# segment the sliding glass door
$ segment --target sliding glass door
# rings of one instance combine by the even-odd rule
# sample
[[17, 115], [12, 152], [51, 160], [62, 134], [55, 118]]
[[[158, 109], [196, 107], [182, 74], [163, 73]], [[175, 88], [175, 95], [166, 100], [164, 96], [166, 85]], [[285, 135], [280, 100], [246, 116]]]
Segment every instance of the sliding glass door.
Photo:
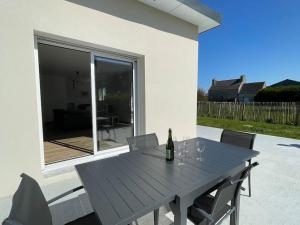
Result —
[[76, 50], [70, 48], [54, 46], [49, 44], [38, 43], [39, 59], [40, 85], [41, 100], [42, 118], [43, 131], [44, 161], [46, 165], [82, 157], [89, 156], [94, 154], [94, 145], [92, 128], [91, 91], [91, 87], [90, 54], [87, 52]]
[[39, 73], [42, 128], [43, 128], [43, 140], [42, 156], [44, 156], [44, 165], [48, 165], [77, 158], [95, 155], [100, 151], [114, 149], [127, 145], [127, 138], [134, 134], [134, 111], [135, 73], [134, 75], [135, 62], [124, 58], [117, 59], [113, 56], [99, 55], [86, 49], [78, 48], [50, 42], [46, 41], [38, 41], [37, 45], [39, 64]]
[[134, 132], [134, 87], [133, 83], [134, 71], [134, 66], [133, 62], [122, 60], [118, 60], [106, 57], [94, 56], [95, 86], [95, 119], [97, 144], [97, 151], [115, 148], [127, 145], [127, 138], [132, 136]]

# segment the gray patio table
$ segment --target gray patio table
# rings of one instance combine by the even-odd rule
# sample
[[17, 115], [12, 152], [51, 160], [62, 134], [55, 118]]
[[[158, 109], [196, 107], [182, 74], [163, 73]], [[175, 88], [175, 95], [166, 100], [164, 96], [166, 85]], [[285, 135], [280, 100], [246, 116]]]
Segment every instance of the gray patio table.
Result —
[[[245, 161], [257, 156], [259, 152], [251, 150], [242, 149], [238, 147], [201, 138], [196, 138], [188, 141], [188, 152], [183, 165], [179, 165], [179, 160], [177, 154], [175, 154], [175, 160], [171, 162], [167, 162], [164, 157], [165, 153], [163, 145], [155, 149], [151, 149], [126, 153], [118, 156], [106, 159], [90, 162], [75, 166], [85, 189], [89, 196], [92, 205], [96, 213], [99, 217], [103, 225], [126, 225], [161, 206], [169, 204], [174, 214], [174, 225], [186, 225], [187, 221], [187, 208], [193, 204], [194, 199], [208, 190], [225, 178], [237, 174], [245, 165]], [[195, 147], [198, 140], [205, 144], [206, 149], [201, 155], [202, 160], [197, 159]], [[231, 225], [237, 225], [239, 222], [238, 210], [231, 215], [230, 221]], [[235, 204], [239, 210], [239, 197]]]

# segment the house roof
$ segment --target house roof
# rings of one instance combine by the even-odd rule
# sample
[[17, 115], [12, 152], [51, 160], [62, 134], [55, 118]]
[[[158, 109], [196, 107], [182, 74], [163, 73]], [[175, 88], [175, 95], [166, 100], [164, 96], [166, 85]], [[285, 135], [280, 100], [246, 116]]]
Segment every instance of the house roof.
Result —
[[296, 85], [300, 85], [300, 82], [298, 81], [287, 79], [282, 81], [281, 81], [270, 86], [273, 87], [283, 86]]
[[196, 0], [155, 0], [157, 1], [151, 0], [137, 0], [143, 3], [151, 6], [172, 15], [197, 26], [198, 28], [198, 33], [201, 33], [220, 25], [221, 23], [221, 18], [220, 14], [216, 12], [209, 8], [205, 5]]
[[252, 93], [254, 94], [258, 92], [260, 90], [264, 88], [265, 84], [265, 82], [255, 82], [251, 83], [244, 83], [241, 89], [240, 94], [252, 94]]
[[230, 80], [223, 80], [219, 81], [215, 80], [215, 84], [212, 86], [211, 86], [210, 90], [232, 90], [239, 89], [240, 86], [242, 82], [241, 79], [232, 79]]

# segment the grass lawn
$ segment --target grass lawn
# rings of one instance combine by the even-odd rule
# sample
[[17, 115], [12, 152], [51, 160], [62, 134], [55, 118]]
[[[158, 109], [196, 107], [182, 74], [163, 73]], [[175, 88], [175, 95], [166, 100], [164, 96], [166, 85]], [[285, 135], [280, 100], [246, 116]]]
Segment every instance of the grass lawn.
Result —
[[264, 134], [291, 138], [300, 139], [300, 126], [284, 125], [258, 122], [246, 121], [242, 121], [226, 119], [221, 119], [206, 117], [198, 117], [198, 119], [197, 124], [200, 125], [214, 127], [219, 128], [223, 128], [239, 131], [243, 131]]

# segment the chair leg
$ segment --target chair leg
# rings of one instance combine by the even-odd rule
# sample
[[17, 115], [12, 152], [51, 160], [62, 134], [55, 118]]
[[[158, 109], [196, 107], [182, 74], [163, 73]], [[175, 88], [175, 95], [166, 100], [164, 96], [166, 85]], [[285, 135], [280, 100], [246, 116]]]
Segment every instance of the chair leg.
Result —
[[[248, 190], [249, 196], [250, 198], [252, 194], [251, 191], [251, 172], [249, 172], [248, 179]], [[251, 158], [250, 160], [248, 160], [250, 166], [251, 162]]]
[[251, 197], [251, 173], [249, 173], [248, 180], [248, 185], [249, 197]]
[[[138, 225], [138, 221], [136, 220], [134, 221], [135, 225]], [[133, 223], [129, 224], [127, 225], [133, 225]]]
[[159, 209], [155, 209], [157, 210], [154, 210], [154, 225], [158, 225], [159, 223]]

